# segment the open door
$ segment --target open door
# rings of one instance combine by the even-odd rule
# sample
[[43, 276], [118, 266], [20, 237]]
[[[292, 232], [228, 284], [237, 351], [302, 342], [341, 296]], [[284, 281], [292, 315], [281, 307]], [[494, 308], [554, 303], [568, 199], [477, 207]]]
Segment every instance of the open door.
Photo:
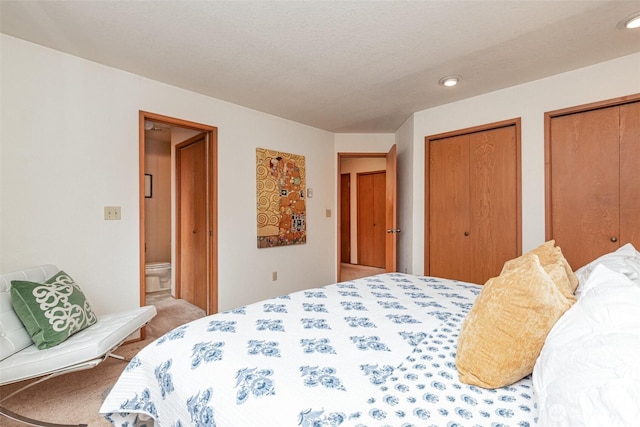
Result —
[[209, 214], [208, 205], [208, 192], [209, 170], [207, 163], [208, 142], [206, 133], [202, 133], [177, 145], [175, 150], [176, 170], [176, 295], [190, 303], [207, 311], [208, 307], [209, 277], [209, 243], [210, 235], [208, 221]]
[[397, 156], [396, 145], [394, 144], [386, 156], [386, 197], [385, 202], [386, 218], [385, 222], [386, 228], [385, 251], [385, 268], [387, 272], [397, 272], [397, 233], [401, 232], [397, 225]]

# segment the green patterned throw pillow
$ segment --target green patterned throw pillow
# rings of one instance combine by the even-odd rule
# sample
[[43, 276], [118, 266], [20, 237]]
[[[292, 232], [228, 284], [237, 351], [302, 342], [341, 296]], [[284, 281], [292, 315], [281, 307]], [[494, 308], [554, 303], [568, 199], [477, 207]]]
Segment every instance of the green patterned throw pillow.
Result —
[[13, 280], [11, 287], [11, 299], [14, 310], [24, 325], [39, 350], [53, 347], [59, 344], [75, 333], [95, 323], [97, 319], [83, 293], [80, 288], [70, 276], [62, 270], [44, 283], [38, 283], [27, 281]]

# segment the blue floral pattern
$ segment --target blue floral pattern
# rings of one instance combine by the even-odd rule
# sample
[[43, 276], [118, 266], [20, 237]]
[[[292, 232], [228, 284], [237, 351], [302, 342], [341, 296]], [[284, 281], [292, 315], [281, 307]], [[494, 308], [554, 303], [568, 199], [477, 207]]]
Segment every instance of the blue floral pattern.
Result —
[[304, 381], [304, 385], [310, 387], [321, 385], [329, 389], [334, 389], [344, 391], [345, 389], [340, 379], [336, 375], [336, 369], [329, 367], [320, 368], [317, 366], [312, 367], [310, 366], [303, 366], [299, 368]]
[[325, 304], [324, 304], [303, 303], [302, 306], [304, 310], [304, 311], [311, 312], [317, 312], [328, 313], [327, 308], [326, 310]]
[[[144, 413], [157, 417], [157, 410], [154, 402], [151, 401], [151, 394], [149, 389], [145, 388], [139, 395], [137, 393], [131, 398], [124, 401], [119, 407], [119, 409], [124, 410], [128, 412], [135, 411], [141, 411]], [[111, 414], [112, 417], [114, 414]]]
[[325, 415], [324, 410], [315, 411], [308, 409], [299, 413], [298, 425], [302, 427], [329, 427], [338, 426], [344, 423], [346, 419], [345, 413], [336, 412]]
[[134, 356], [130, 361], [126, 367], [125, 370], [125, 372], [129, 372], [138, 367], [142, 364], [140, 360], [137, 356]]
[[331, 329], [329, 325], [328, 324], [326, 319], [310, 318], [301, 318], [300, 321], [304, 328], [307, 329]]
[[349, 326], [354, 327], [375, 328], [377, 327], [373, 322], [372, 323], [368, 317], [352, 317], [348, 316], [350, 317], [345, 317], [345, 319]]
[[304, 294], [306, 298], [327, 298], [326, 293], [325, 295], [324, 291], [317, 291], [313, 290], [315, 291], [304, 291]]
[[351, 310], [356, 311], [367, 311], [366, 307], [363, 303], [359, 302], [350, 302], [345, 301], [341, 302], [341, 305], [344, 310], [351, 311]]
[[389, 347], [383, 343], [381, 341], [380, 337], [376, 336], [367, 336], [369, 337], [361, 336], [352, 336], [351, 339], [354, 344], [356, 344], [357, 348], [361, 350], [387, 351], [390, 351]]
[[226, 320], [222, 321], [212, 320], [209, 324], [207, 331], [212, 332], [220, 331], [221, 332], [229, 332], [236, 333], [236, 326], [235, 326], [237, 322], [234, 320]]
[[305, 353], [313, 353], [336, 354], [335, 350], [330, 344], [330, 340], [326, 338], [320, 339], [303, 339], [299, 342], [303, 348]]
[[119, 427], [141, 427], [149, 415], [159, 425], [176, 427], [228, 425], [338, 426], [343, 427], [500, 426], [527, 427], [536, 425], [538, 411], [530, 377], [502, 389], [488, 390], [460, 383], [455, 365], [457, 338], [462, 324], [481, 288], [477, 285], [437, 278], [389, 273], [296, 292], [206, 317], [174, 329], [137, 353], [107, 397], [100, 411], [110, 423]]
[[236, 377], [237, 382], [236, 386], [238, 389], [236, 396], [236, 400], [237, 404], [243, 404], [252, 395], [257, 398], [276, 394], [273, 380], [270, 378], [274, 372], [269, 369], [245, 368], [238, 371]]
[[172, 375], [168, 372], [171, 367], [172, 363], [172, 359], [169, 359], [157, 367], [154, 372], [160, 389], [162, 398], [165, 399], [166, 395], [174, 391], [174, 388], [172, 379]]
[[283, 325], [283, 321], [280, 319], [257, 319], [256, 322], [256, 327], [258, 331], [262, 331], [267, 330], [271, 331], [286, 332]]
[[162, 337], [156, 341], [156, 345], [160, 345], [168, 341], [181, 339], [184, 338], [188, 325], [183, 325], [169, 332]]
[[263, 305], [263, 311], [266, 313], [287, 313], [286, 304], [280, 304], [268, 303]]
[[250, 340], [248, 343], [248, 354], [252, 355], [256, 355], [261, 354], [265, 356], [272, 357], [281, 357], [280, 352], [278, 348], [279, 343], [274, 341], [254, 340]]
[[191, 358], [192, 358], [191, 364], [191, 368], [194, 369], [198, 367], [203, 362], [207, 363], [209, 362], [222, 360], [223, 354], [222, 347], [226, 344], [223, 342], [200, 342], [202, 343], [197, 343], [193, 346]]
[[207, 406], [212, 396], [212, 389], [210, 388], [200, 392], [196, 396], [191, 396], [187, 401], [187, 409], [189, 413], [192, 424], [196, 427], [216, 427], [214, 410], [211, 406]]

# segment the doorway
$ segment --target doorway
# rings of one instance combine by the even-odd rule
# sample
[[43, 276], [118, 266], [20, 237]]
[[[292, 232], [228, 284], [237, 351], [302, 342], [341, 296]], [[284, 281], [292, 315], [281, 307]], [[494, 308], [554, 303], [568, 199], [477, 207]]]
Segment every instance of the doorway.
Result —
[[[338, 222], [338, 235], [337, 280], [351, 280], [355, 278], [368, 276], [385, 272], [396, 272], [396, 246], [398, 229], [396, 222], [396, 148], [394, 144], [388, 153], [338, 153]], [[358, 173], [384, 172], [384, 214], [378, 222], [383, 222], [382, 227], [384, 231], [384, 242], [378, 238], [376, 251], [385, 255], [382, 267], [367, 266], [359, 264], [358, 245], [358, 216], [357, 187]], [[345, 208], [350, 212], [349, 226], [345, 226], [347, 219]], [[349, 232], [349, 237], [344, 235]]]
[[[140, 300], [143, 305], [147, 303], [147, 291], [146, 270], [148, 251], [147, 245], [150, 236], [147, 232], [147, 204], [150, 195], [160, 194], [157, 188], [155, 194], [149, 184], [154, 177], [146, 172], [148, 168], [145, 159], [147, 135], [152, 128], [163, 129], [172, 136], [165, 136], [165, 143], [170, 145], [173, 172], [169, 185], [171, 189], [170, 204], [171, 216], [170, 225], [172, 229], [170, 243], [172, 249], [171, 260], [171, 295], [177, 299], [182, 298], [200, 307], [208, 314], [216, 313], [218, 304], [217, 265], [217, 128], [210, 126], [148, 112], [139, 111], [139, 170], [140, 200]], [[186, 206], [188, 211], [197, 211], [199, 224], [197, 241], [198, 265], [203, 266], [193, 280], [189, 280], [188, 288], [184, 287], [183, 263], [193, 262], [194, 241], [184, 242], [181, 226], [185, 221], [183, 213]], [[181, 147], [191, 146], [198, 147], [198, 156], [199, 162], [191, 162], [180, 167]], [[184, 176], [190, 176], [192, 180], [190, 185], [195, 191], [185, 193], [180, 176], [180, 170]], [[197, 303], [188, 299], [194, 295], [198, 295]], [[184, 247], [192, 249], [188, 251]]]

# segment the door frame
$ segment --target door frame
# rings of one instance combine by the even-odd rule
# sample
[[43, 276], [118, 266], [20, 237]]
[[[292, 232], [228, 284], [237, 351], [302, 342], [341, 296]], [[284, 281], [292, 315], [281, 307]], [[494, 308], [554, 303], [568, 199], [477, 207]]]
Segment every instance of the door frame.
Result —
[[[336, 266], [337, 270], [337, 282], [341, 281], [341, 239], [342, 233], [340, 221], [341, 209], [340, 205], [341, 195], [341, 179], [340, 181], [342, 159], [353, 158], [383, 158], [387, 159], [387, 180], [389, 180], [389, 158], [393, 156], [395, 159], [396, 153], [396, 144], [393, 145], [388, 152], [338, 152], [337, 155], [337, 215], [337, 251], [336, 256], [337, 262]], [[392, 219], [394, 223], [392, 225], [394, 232], [387, 235], [387, 246], [392, 245], [391, 252], [385, 248], [385, 255], [388, 251], [392, 253], [385, 262], [389, 262], [390, 257], [397, 253], [397, 230], [395, 222], [397, 217], [396, 214], [397, 206], [387, 210], [387, 219]], [[385, 201], [388, 209], [390, 203], [396, 203], [397, 199], [397, 194], [388, 195]], [[391, 265], [394, 272], [397, 268], [397, 260], [394, 259]], [[393, 185], [395, 191], [395, 182], [397, 177], [394, 176]]]
[[149, 120], [175, 126], [194, 130], [205, 133], [208, 141], [207, 164], [208, 171], [207, 194], [208, 223], [209, 229], [208, 252], [208, 258], [207, 315], [218, 312], [218, 237], [217, 222], [218, 203], [217, 174], [217, 127], [140, 110], [139, 115], [139, 230], [139, 270], [140, 292], [140, 304], [144, 306], [146, 297], [145, 264], [145, 197], [144, 190], [145, 168], [145, 130], [144, 126], [145, 120]]

